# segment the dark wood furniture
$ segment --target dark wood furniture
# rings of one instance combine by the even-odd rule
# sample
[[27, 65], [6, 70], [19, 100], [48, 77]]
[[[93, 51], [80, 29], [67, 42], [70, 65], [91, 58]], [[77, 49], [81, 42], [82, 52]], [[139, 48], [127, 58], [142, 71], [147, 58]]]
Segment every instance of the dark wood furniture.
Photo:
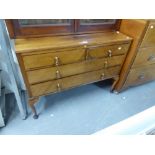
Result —
[[123, 67], [122, 68], [119, 81], [117, 83], [114, 88], [116, 92], [119, 92], [124, 89], [130, 87], [128, 86], [133, 86], [145, 83], [150, 81], [155, 80], [155, 20], [122, 20], [121, 26], [120, 27], [120, 31], [123, 33], [128, 35], [133, 38], [133, 42], [127, 56]]
[[14, 20], [6, 20], [6, 22], [9, 32], [11, 38], [38, 37], [43, 36], [64, 35], [68, 35], [86, 33], [93, 33], [107, 31], [117, 30], [119, 29], [120, 21], [121, 20], [111, 19], [22, 19], [16, 20], [18, 19]]
[[131, 38], [115, 30], [111, 29], [111, 31], [96, 33], [83, 34], [79, 34], [59, 36], [39, 37], [31, 38], [15, 39], [15, 47], [17, 56], [29, 95], [29, 104], [34, 114], [34, 118], [38, 117], [37, 113], [35, 109], [34, 104], [38, 101], [39, 97], [45, 95], [58, 92], [82, 85], [91, 83], [111, 78], [115, 80], [112, 86], [112, 90], [119, 77], [119, 74], [132, 40]]

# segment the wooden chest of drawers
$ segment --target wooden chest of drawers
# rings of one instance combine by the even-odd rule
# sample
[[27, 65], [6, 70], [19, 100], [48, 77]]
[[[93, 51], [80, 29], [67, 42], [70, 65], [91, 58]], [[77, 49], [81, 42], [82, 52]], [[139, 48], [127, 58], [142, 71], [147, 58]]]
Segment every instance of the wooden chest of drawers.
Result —
[[127, 53], [132, 39], [129, 37], [118, 32], [109, 32], [96, 34], [92, 34], [71, 36], [44, 37], [40, 38], [18, 39], [15, 40], [15, 44], [17, 56], [29, 95], [29, 103], [31, 108], [34, 113], [35, 118], [37, 118], [36, 109], [35, 111], [34, 105], [37, 101], [39, 96], [42, 96], [47, 94], [59, 92], [67, 89], [94, 82], [106, 79], [113, 78], [115, 82], [114, 81], [113, 87], [118, 78], [122, 64], [123, 64], [126, 54]]
[[[125, 62], [121, 72], [120, 79], [116, 85], [115, 90], [119, 92], [119, 91], [128, 87], [131, 86], [142, 84], [149, 81], [154, 80], [155, 80], [155, 20], [124, 20], [120, 29], [120, 31], [133, 37], [133, 44], [132, 44]], [[130, 30], [127, 28], [131, 26]]]
[[152, 64], [154, 65], [140, 67], [131, 69], [131, 70], [128, 76], [127, 80], [125, 84], [127, 85], [125, 86], [137, 85], [142, 84], [144, 83], [155, 79], [155, 72], [154, 74], [155, 70], [155, 64]]

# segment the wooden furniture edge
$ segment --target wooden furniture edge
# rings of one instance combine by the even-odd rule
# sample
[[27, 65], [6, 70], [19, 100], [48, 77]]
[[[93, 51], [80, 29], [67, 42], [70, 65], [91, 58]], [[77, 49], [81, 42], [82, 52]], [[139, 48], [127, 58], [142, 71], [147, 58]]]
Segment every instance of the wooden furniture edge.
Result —
[[[124, 85], [128, 75], [131, 67], [137, 54], [138, 50], [138, 48], [143, 38], [146, 31], [147, 27], [149, 23], [149, 21], [143, 20], [136, 20], [130, 19], [132, 20], [125, 19], [127, 20], [122, 20], [120, 28], [120, 32], [124, 33], [124, 34], [128, 35], [133, 38], [133, 41], [126, 57], [125, 61], [120, 73], [120, 77], [118, 81], [114, 87], [114, 89], [116, 92], [120, 92], [123, 87], [125, 86], [122, 85]], [[138, 32], [136, 32], [129, 31], [130, 26], [132, 26], [132, 24], [136, 24], [137, 26], [138, 28]], [[139, 34], [139, 37], [137, 37], [137, 33]], [[141, 28], [138, 27], [140, 24], [141, 26]]]

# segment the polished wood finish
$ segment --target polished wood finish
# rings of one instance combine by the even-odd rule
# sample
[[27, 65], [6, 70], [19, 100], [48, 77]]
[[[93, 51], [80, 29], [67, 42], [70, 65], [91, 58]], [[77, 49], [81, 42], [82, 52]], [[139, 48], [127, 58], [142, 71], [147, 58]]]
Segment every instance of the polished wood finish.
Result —
[[142, 36], [144, 36], [144, 33], [143, 33], [146, 28], [147, 21], [143, 20], [134, 20], [130, 19], [132, 20], [122, 20], [120, 28], [120, 32], [121, 32], [130, 36], [133, 38], [133, 41], [131, 45], [130, 50], [128, 53], [123, 66], [121, 71], [119, 80], [118, 81], [114, 87], [114, 90], [118, 92], [120, 92], [123, 88], [124, 84], [128, 74], [136, 56], [136, 52], [138, 48], [139, 44], [139, 43], [141, 40]]
[[[57, 50], [59, 51], [55, 52], [57, 51], [48, 50], [40, 52], [34, 52], [30, 54], [32, 55], [25, 55], [23, 56], [23, 60], [26, 70], [35, 69], [41, 67], [56, 66], [68, 64], [70, 63], [84, 61], [85, 59], [85, 49], [83, 48], [75, 48], [71, 49], [67, 49], [62, 51]], [[71, 54], [68, 54], [69, 53]]]
[[121, 45], [106, 46], [99, 46], [89, 47], [87, 50], [88, 54], [88, 58], [91, 59], [106, 57], [111, 57], [113, 56], [125, 54], [128, 49], [130, 45], [131, 44], [119, 44]]
[[129, 43], [131, 40], [131, 38], [127, 36], [122, 33], [116, 31], [114, 32], [98, 33], [92, 34], [74, 35], [70, 36], [45, 37], [35, 38], [17, 39], [15, 41], [15, 47], [16, 53], [22, 53], [28, 55], [25, 53], [33, 54], [30, 52], [38, 52], [44, 50], [57, 50], [69, 48], [76, 48], [88, 46], [94, 46], [92, 45], [98, 46], [102, 45], [103, 46], [122, 44]]
[[[40, 52], [34, 52], [30, 54], [24, 55], [23, 56], [23, 60], [26, 70], [30, 70], [42, 67], [59, 66], [72, 63], [75, 62], [79, 62], [83, 61], [87, 59], [94, 59], [98, 58], [107, 57], [118, 55], [125, 54], [129, 47], [129, 44], [119, 44], [121, 45], [105, 46], [92, 46], [88, 47], [87, 45], [80, 48], [75, 48], [59, 50], [47, 50]], [[70, 53], [69, 55], [67, 54]], [[111, 55], [110, 53], [111, 51]]]
[[132, 40], [133, 39], [123, 34], [115, 31], [116, 32], [110, 32], [95, 34], [89, 34], [69, 36], [46, 37], [38, 38], [16, 39], [15, 42], [15, 46], [16, 52], [22, 72], [29, 95], [29, 97], [34, 102], [30, 105], [35, 116], [37, 115], [34, 109], [35, 102], [34, 98], [52, 93], [58, 92], [86, 84], [111, 78], [114, 79], [114, 85], [118, 79], [121, 67], [123, 63], [131, 43]]
[[143, 39], [140, 47], [150, 47], [155, 46], [155, 21], [153, 21], [149, 23], [147, 30]]
[[33, 97], [34, 96], [38, 96], [48, 94], [53, 92], [57, 92], [68, 89], [68, 88], [72, 88], [76, 86], [80, 86], [81, 85], [90, 83], [114, 77], [119, 74], [120, 68], [120, 66], [115, 67], [111, 68], [110, 68], [106, 70], [105, 69], [99, 70], [92, 72], [90, 72], [78, 75], [67, 77], [60, 79], [52, 81], [50, 81], [33, 85], [31, 85], [31, 89]]
[[141, 67], [144, 66], [149, 65], [155, 63], [155, 45], [154, 47], [140, 48], [138, 51], [138, 53], [133, 64], [133, 68], [141, 66]]
[[65, 65], [64, 65], [57, 67], [51, 67], [40, 69], [29, 71], [27, 72], [27, 76], [30, 84], [38, 83], [41, 82], [45, 81], [58, 79], [61, 78], [68, 76], [79, 74], [83, 73], [97, 70], [105, 68], [107, 68], [115, 66], [121, 65], [124, 59], [125, 55], [121, 55], [119, 56], [115, 56], [111, 58], [105, 58], [94, 60], [90, 60], [84, 61], [80, 63], [76, 63]]
[[[121, 26], [120, 27], [120, 31], [132, 37], [133, 37], [133, 42], [126, 58], [123, 66], [121, 72], [120, 77], [114, 88], [116, 92], [118, 92], [130, 86], [146, 83], [144, 82], [153, 80], [155, 72], [153, 72], [152, 65], [155, 61], [155, 21], [153, 20], [122, 20]], [[144, 78], [141, 74], [145, 74]]]
[[154, 64], [152, 65], [151, 65], [143, 67], [135, 68], [131, 69], [131, 70], [128, 77], [127, 78], [125, 85], [126, 87], [136, 85], [142, 84], [150, 81], [155, 80], [155, 64]]

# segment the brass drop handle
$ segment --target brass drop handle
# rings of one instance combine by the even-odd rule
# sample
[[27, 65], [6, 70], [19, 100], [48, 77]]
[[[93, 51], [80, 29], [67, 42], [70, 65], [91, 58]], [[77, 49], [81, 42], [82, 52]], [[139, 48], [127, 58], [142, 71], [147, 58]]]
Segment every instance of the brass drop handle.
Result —
[[106, 60], [104, 63], [104, 68], [107, 68], [108, 66], [108, 62]]
[[85, 50], [87, 47], [87, 45], [84, 45]]
[[58, 66], [59, 64], [59, 58], [57, 56], [54, 58], [55, 62], [55, 66]]
[[87, 45], [84, 45], [85, 51], [86, 52], [85, 56], [85, 60], [88, 60], [93, 58], [90, 56], [89, 49], [88, 50]]
[[57, 70], [56, 73], [56, 77], [57, 79], [61, 78], [60, 72]]
[[143, 79], [145, 78], [144, 74], [141, 74], [141, 76], [140, 74], [138, 78], [142, 80]]
[[151, 61], [155, 61], [155, 56], [151, 55], [153, 56], [151, 56], [146, 60]]
[[88, 60], [89, 58], [89, 51], [87, 49], [86, 52], [85, 60]]
[[112, 51], [110, 50], [108, 50], [108, 56], [111, 57], [112, 57]]
[[101, 75], [101, 79], [102, 81], [105, 77], [105, 74], [103, 72]]
[[61, 87], [59, 83], [57, 83], [57, 91], [61, 91]]

